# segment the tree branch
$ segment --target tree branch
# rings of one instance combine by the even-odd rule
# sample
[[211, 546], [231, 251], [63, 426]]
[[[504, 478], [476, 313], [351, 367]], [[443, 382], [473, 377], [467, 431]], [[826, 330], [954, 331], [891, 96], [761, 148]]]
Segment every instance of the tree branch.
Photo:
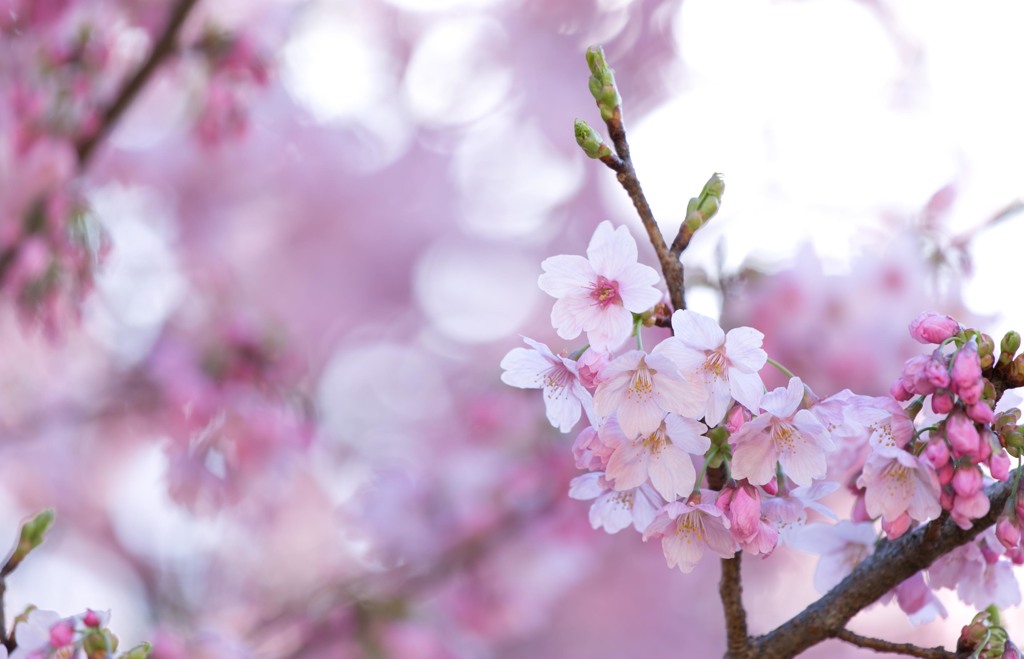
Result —
[[172, 53], [178, 34], [188, 15], [199, 0], [178, 0], [172, 9], [167, 23], [154, 45], [149, 55], [136, 71], [123, 85], [112, 101], [102, 113], [97, 129], [77, 142], [76, 149], [80, 167], [84, 168], [103, 139], [107, 136], [165, 58]]
[[742, 603], [741, 560], [742, 552], [737, 552], [733, 558], [721, 560], [720, 596], [725, 614], [728, 652], [734, 655], [741, 655], [749, 650], [749, 641], [746, 614]]
[[893, 541], [883, 543], [880, 549], [857, 566], [852, 573], [830, 591], [799, 614], [770, 633], [754, 639], [745, 654], [729, 653], [730, 657], [756, 657], [760, 659], [782, 659], [791, 657], [829, 638], [838, 637], [852, 617], [917, 572], [928, 567], [939, 557], [972, 540], [996, 522], [1013, 491], [1014, 473], [1007, 480], [987, 487], [986, 493], [990, 500], [990, 512], [964, 531], [945, 515]]
[[846, 629], [842, 629], [835, 634], [835, 638], [859, 647], [870, 649], [875, 651], [896, 654], [902, 654], [925, 659], [956, 659], [957, 655], [941, 647], [925, 648], [910, 644], [893, 643], [880, 639], [862, 636]]

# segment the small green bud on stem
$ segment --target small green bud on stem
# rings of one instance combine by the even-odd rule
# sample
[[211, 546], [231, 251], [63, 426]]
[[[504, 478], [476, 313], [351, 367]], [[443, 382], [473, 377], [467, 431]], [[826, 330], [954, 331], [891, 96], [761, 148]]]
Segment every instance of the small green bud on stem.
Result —
[[578, 144], [589, 158], [596, 159], [607, 157], [612, 155], [610, 148], [604, 143], [600, 135], [588, 124], [584, 120], [576, 119], [574, 126], [576, 140]]
[[592, 75], [589, 81], [589, 87], [601, 113], [602, 119], [607, 122], [613, 120], [620, 114], [621, 100], [615, 82], [614, 71], [607, 66], [603, 50], [600, 46], [590, 46], [586, 52], [586, 59]]
[[671, 248], [673, 253], [680, 254], [688, 245], [693, 235], [713, 217], [719, 210], [725, 186], [724, 175], [715, 172], [707, 182], [698, 196], [689, 200], [687, 207], [687, 213], [678, 235]]
[[9, 575], [22, 561], [29, 553], [43, 542], [46, 533], [54, 521], [55, 513], [53, 509], [46, 509], [22, 525], [19, 540], [13, 552], [0, 571], [0, 577]]

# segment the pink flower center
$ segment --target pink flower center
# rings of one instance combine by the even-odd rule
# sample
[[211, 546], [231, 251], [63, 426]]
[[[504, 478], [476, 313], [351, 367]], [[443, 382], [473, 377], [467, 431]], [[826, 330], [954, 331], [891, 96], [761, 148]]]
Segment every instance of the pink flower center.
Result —
[[631, 511], [633, 507], [635, 495], [635, 490], [628, 490], [626, 491], [617, 493], [613, 498], [614, 504], [623, 509]]
[[612, 305], [617, 305], [622, 306], [622, 300], [618, 290], [619, 286], [618, 281], [613, 281], [599, 275], [596, 282], [591, 287], [590, 296], [602, 310]]
[[772, 424], [771, 435], [771, 439], [779, 453], [784, 454], [788, 454], [794, 452], [796, 448], [796, 444], [799, 438], [799, 434], [793, 426], [786, 422], [778, 421]]
[[694, 539], [701, 543], [704, 539], [704, 526], [699, 514], [692, 512], [681, 515], [678, 519], [676, 525], [676, 536], [684, 541], [688, 544], [692, 544]]

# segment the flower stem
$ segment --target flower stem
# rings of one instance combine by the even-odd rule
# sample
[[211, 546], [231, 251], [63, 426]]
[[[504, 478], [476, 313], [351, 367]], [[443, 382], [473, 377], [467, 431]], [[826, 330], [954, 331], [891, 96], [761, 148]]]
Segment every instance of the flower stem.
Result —
[[777, 361], [770, 357], [767, 358], [767, 363], [773, 366], [785, 375], [790, 378], [797, 377], [794, 373], [784, 366]]

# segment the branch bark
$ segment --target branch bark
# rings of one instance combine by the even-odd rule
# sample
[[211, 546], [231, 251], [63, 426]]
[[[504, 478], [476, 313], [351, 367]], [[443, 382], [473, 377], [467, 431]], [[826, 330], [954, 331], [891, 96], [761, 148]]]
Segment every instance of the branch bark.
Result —
[[722, 602], [726, 621], [727, 647], [730, 654], [741, 656], [749, 649], [749, 638], [745, 611], [742, 602], [741, 565], [742, 552], [737, 552], [733, 558], [721, 560], [720, 598]]
[[167, 23], [154, 45], [149, 55], [136, 71], [124, 84], [111, 102], [101, 114], [99, 125], [95, 131], [79, 140], [76, 145], [76, 149], [80, 168], [84, 169], [102, 140], [107, 136], [143, 88], [164, 59], [172, 53], [180, 30], [189, 14], [199, 0], [179, 0], [172, 9]]
[[919, 571], [928, 567], [939, 557], [972, 540], [996, 522], [1013, 491], [1015, 477], [1011, 474], [1009, 480], [991, 485], [986, 491], [990, 501], [990, 512], [964, 531], [945, 515], [893, 541], [883, 543], [880, 549], [858, 565], [848, 577], [798, 615], [766, 635], [755, 638], [744, 653], [729, 652], [726, 656], [735, 659], [783, 659], [794, 656], [829, 638], [838, 638], [854, 615]]

